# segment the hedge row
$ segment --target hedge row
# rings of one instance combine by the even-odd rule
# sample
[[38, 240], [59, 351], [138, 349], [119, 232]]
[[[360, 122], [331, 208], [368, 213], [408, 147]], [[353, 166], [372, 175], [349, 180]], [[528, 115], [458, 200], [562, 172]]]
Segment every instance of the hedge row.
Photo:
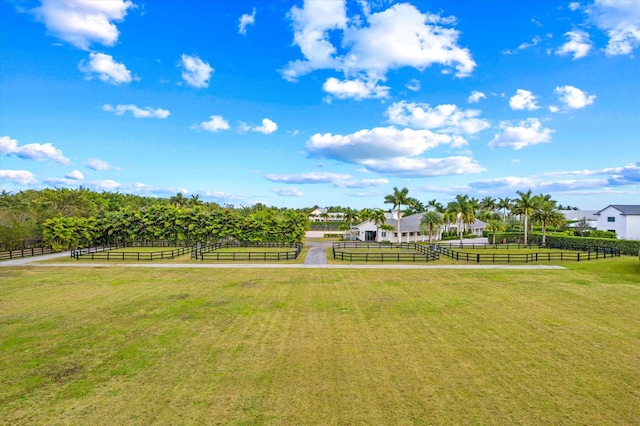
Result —
[[[560, 247], [576, 249], [587, 249], [596, 247], [601, 248], [614, 248], [619, 249], [621, 254], [634, 256], [640, 252], [640, 241], [623, 240], [604, 238], [582, 237], [555, 235], [546, 235], [546, 243], [548, 247]], [[537, 233], [536, 232], [537, 243], [541, 243], [542, 239], [542, 235]]]

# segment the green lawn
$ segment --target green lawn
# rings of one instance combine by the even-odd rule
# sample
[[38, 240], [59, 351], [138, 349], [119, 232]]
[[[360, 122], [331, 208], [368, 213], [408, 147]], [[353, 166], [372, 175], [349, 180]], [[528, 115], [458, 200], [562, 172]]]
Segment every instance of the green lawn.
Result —
[[640, 424], [640, 265], [636, 257], [626, 257], [570, 264], [568, 270], [414, 270], [298, 269], [294, 270], [95, 268], [0, 267], [0, 423], [5, 424], [302, 424], [480, 424], [627, 425]]

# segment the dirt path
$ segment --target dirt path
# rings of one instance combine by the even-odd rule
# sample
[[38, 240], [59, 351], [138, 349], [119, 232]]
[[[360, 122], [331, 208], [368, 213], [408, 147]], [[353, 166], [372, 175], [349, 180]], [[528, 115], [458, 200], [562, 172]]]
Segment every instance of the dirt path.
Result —
[[305, 260], [304, 265], [327, 265], [327, 258], [326, 253], [327, 249], [331, 247], [332, 242], [318, 242], [307, 240], [304, 244], [309, 247]]

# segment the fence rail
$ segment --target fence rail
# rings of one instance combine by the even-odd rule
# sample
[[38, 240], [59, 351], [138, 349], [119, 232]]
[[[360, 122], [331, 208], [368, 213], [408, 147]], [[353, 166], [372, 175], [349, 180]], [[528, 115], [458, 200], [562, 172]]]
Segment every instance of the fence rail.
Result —
[[[583, 251], [574, 250], [573, 252], [551, 252], [541, 253], [537, 252], [527, 253], [472, 253], [455, 250], [444, 245], [433, 245], [433, 249], [437, 251], [441, 254], [457, 261], [462, 261], [480, 263], [530, 263], [544, 261], [587, 261], [610, 257], [620, 257], [620, 252], [618, 249], [608, 248], [594, 248], [593, 250]], [[492, 245], [486, 245], [490, 248], [496, 248]], [[533, 248], [538, 248], [538, 246], [533, 246]], [[469, 249], [469, 246], [464, 247]]]
[[[342, 261], [387, 262], [393, 261], [396, 262], [426, 262], [438, 260], [439, 256], [438, 252], [433, 250], [432, 247], [413, 243], [406, 243], [392, 244], [365, 242], [340, 242], [332, 244], [333, 259]], [[413, 250], [415, 253], [400, 252], [396, 253], [380, 252], [359, 252], [355, 253], [342, 250], [347, 249], [366, 249], [386, 249]]]
[[[195, 247], [192, 253], [192, 258], [203, 260], [214, 260], [218, 261], [222, 260], [233, 261], [273, 261], [294, 260], [298, 258], [303, 246], [299, 243], [290, 243], [267, 242], [263, 243], [220, 243], [212, 244], [202, 247]], [[293, 248], [296, 250], [291, 250], [272, 252], [259, 251], [251, 252], [220, 252], [219, 249], [228, 249], [230, 248]]]
[[0, 260], [7, 260], [19, 258], [30, 257], [40, 255], [53, 253], [51, 247], [36, 247], [32, 248], [25, 248], [21, 249], [13, 250], [0, 251]]
[[72, 250], [70, 256], [78, 260], [81, 258], [89, 258], [92, 260], [151, 260], [173, 259], [176, 257], [192, 252], [193, 247], [181, 247], [170, 250], [165, 250], [154, 252], [111, 252], [117, 249], [135, 247], [167, 247], [162, 245], [144, 245], [144, 242], [136, 242], [134, 243], [129, 243], [106, 245]]

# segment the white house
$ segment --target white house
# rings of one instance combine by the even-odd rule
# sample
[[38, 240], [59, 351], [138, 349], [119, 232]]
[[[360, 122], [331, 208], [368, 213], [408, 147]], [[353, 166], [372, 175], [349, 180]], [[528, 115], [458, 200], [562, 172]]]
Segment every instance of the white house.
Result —
[[588, 227], [593, 229], [597, 229], [598, 216], [596, 214], [599, 212], [596, 210], [560, 210], [560, 213], [562, 213], [567, 221], [570, 222], [567, 226], [572, 228], [581, 223], [582, 222]]
[[597, 216], [597, 230], [610, 231], [614, 231], [619, 239], [634, 240], [640, 240], [640, 205], [610, 205], [594, 214]]
[[[387, 218], [385, 224], [393, 226], [394, 230], [392, 231], [378, 229], [373, 221], [366, 221], [356, 225], [353, 227], [352, 238], [362, 241], [386, 241], [395, 243], [399, 242], [397, 214]], [[408, 242], [417, 242], [428, 241], [429, 237], [428, 233], [423, 235], [420, 229], [420, 222], [424, 213], [419, 213], [401, 218], [400, 224], [401, 240], [403, 243]], [[471, 229], [474, 235], [481, 237], [486, 224], [481, 221], [477, 220], [472, 224], [466, 226], [466, 229]], [[433, 235], [433, 240], [437, 240], [441, 238], [442, 229]], [[449, 228], [457, 228], [457, 224], [452, 224]]]
[[344, 217], [343, 213], [339, 212], [328, 212], [326, 208], [315, 208], [309, 215], [310, 221], [315, 222], [322, 222], [343, 221]]

